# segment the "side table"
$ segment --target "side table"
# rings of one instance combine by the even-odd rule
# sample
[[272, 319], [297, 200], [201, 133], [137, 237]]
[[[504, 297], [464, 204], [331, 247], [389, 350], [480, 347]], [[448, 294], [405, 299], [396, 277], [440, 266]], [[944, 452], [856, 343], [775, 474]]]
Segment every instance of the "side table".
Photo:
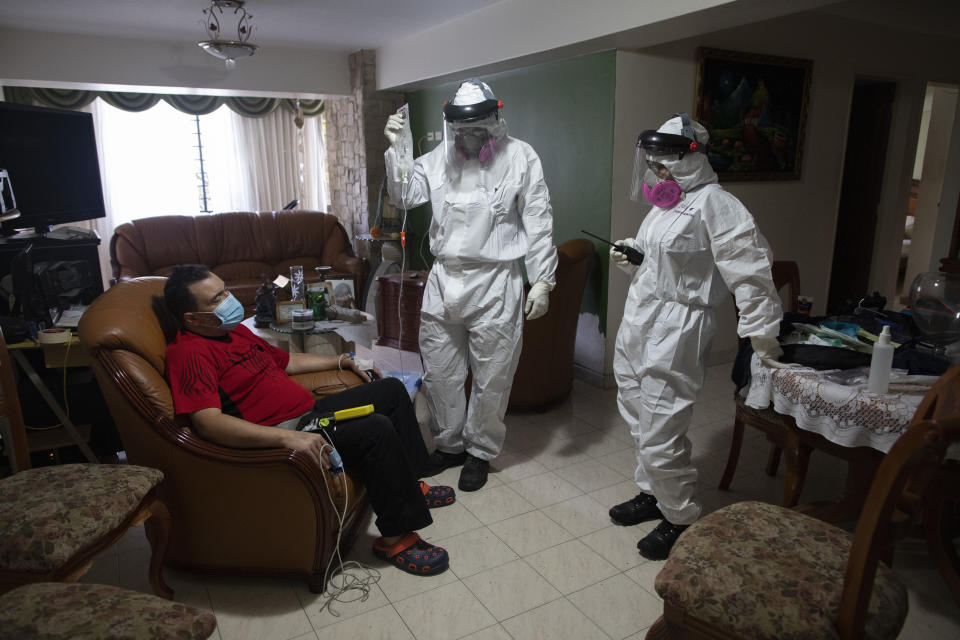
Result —
[[419, 271], [408, 271], [401, 274], [399, 273], [382, 276], [378, 279], [380, 290], [377, 320], [379, 336], [375, 344], [419, 353], [420, 311], [425, 288], [427, 273]]
[[254, 334], [263, 339], [269, 344], [292, 353], [307, 353], [336, 356], [342, 353], [356, 351], [356, 341], [364, 341], [364, 334], [372, 332], [374, 319], [370, 314], [364, 314], [365, 319], [364, 323], [351, 323], [343, 321], [317, 321], [313, 330], [293, 330], [288, 323], [259, 328], [254, 325], [255, 317], [246, 318], [243, 322]]

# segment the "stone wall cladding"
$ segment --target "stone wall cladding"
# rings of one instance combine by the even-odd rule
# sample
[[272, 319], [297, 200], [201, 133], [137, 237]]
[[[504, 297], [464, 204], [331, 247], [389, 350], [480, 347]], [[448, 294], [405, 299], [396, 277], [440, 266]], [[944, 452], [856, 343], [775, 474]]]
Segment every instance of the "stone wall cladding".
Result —
[[[337, 214], [352, 237], [368, 231], [376, 215], [377, 199], [385, 173], [383, 154], [388, 144], [382, 132], [387, 117], [403, 104], [403, 93], [376, 91], [376, 66], [375, 51], [362, 50], [349, 55], [352, 95], [325, 100], [327, 155], [330, 186], [331, 213]], [[354, 243], [360, 254], [367, 257], [368, 243]]]

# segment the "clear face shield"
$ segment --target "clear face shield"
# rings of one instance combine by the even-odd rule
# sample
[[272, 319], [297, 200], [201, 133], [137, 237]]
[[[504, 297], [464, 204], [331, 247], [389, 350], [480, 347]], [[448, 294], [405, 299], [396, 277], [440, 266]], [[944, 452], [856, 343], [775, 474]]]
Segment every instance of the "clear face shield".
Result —
[[669, 154], [655, 153], [645, 149], [638, 143], [636, 150], [630, 195], [631, 201], [640, 202], [645, 199], [644, 190], [644, 184], [650, 190], [662, 182], [674, 179], [666, 165], [671, 160], [677, 160], [676, 154]]
[[482, 163], [487, 163], [495, 157], [498, 136], [498, 132], [503, 126], [502, 118], [492, 115], [485, 118], [471, 122], [453, 122], [444, 120], [444, 144], [448, 161], [458, 164], [471, 160], [478, 160]]
[[667, 134], [652, 130], [641, 132], [636, 146], [634, 168], [630, 195], [632, 200], [640, 202], [642, 197], [653, 205], [666, 209], [672, 207], [682, 198], [682, 191], [671, 172], [669, 167], [674, 166], [688, 153], [695, 152], [698, 148], [698, 144], [689, 138], [673, 134]]

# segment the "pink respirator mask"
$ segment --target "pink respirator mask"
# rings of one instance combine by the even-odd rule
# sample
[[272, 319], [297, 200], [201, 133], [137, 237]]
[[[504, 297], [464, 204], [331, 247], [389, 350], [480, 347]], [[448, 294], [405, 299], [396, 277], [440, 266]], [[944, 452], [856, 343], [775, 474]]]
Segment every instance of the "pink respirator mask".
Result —
[[662, 209], [670, 209], [679, 202], [682, 196], [682, 190], [679, 184], [672, 180], [663, 180], [651, 188], [645, 182], [642, 186], [643, 195], [648, 202]]
[[[476, 156], [480, 163], [486, 163], [494, 156], [496, 138], [490, 137], [480, 148]], [[470, 159], [470, 155], [463, 149], [458, 147], [457, 150], [458, 156], [465, 161]]]
[[474, 142], [476, 138], [471, 136], [473, 140], [462, 139], [458, 137], [456, 144], [457, 153], [461, 160], [465, 161], [475, 157], [481, 163], [486, 163], [493, 157], [495, 150], [496, 138], [490, 134], [483, 143], [477, 148], [470, 142]]

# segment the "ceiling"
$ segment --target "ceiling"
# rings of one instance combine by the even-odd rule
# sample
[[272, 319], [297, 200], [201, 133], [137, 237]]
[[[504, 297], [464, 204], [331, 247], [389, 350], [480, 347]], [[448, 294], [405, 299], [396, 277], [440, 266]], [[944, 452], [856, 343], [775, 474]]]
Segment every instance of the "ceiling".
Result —
[[944, 36], [956, 39], [960, 36], [960, 3], [955, 0], [912, 0], [908, 2], [901, 0], [848, 0], [820, 9], [824, 13], [848, 19], [863, 21], [887, 27], [931, 35]]
[[[255, 28], [250, 41], [260, 44], [276, 44], [351, 52], [362, 48], [369, 49], [402, 39], [496, 3], [499, 0], [247, 0], [245, 7], [250, 14]], [[0, 27], [49, 32], [167, 40], [197, 41], [204, 38], [202, 11], [210, 3], [204, 0], [0, 0]]]
[[[408, 37], [495, 4], [501, 0], [245, 0], [255, 28], [251, 41], [260, 44], [286, 45], [344, 52], [376, 48]], [[203, 39], [202, 10], [210, 4], [206, 0], [0, 0], [0, 27], [45, 32], [192, 42]], [[848, 0], [820, 9], [828, 14], [926, 33], [956, 37], [960, 20], [960, 2], [948, 0]]]

